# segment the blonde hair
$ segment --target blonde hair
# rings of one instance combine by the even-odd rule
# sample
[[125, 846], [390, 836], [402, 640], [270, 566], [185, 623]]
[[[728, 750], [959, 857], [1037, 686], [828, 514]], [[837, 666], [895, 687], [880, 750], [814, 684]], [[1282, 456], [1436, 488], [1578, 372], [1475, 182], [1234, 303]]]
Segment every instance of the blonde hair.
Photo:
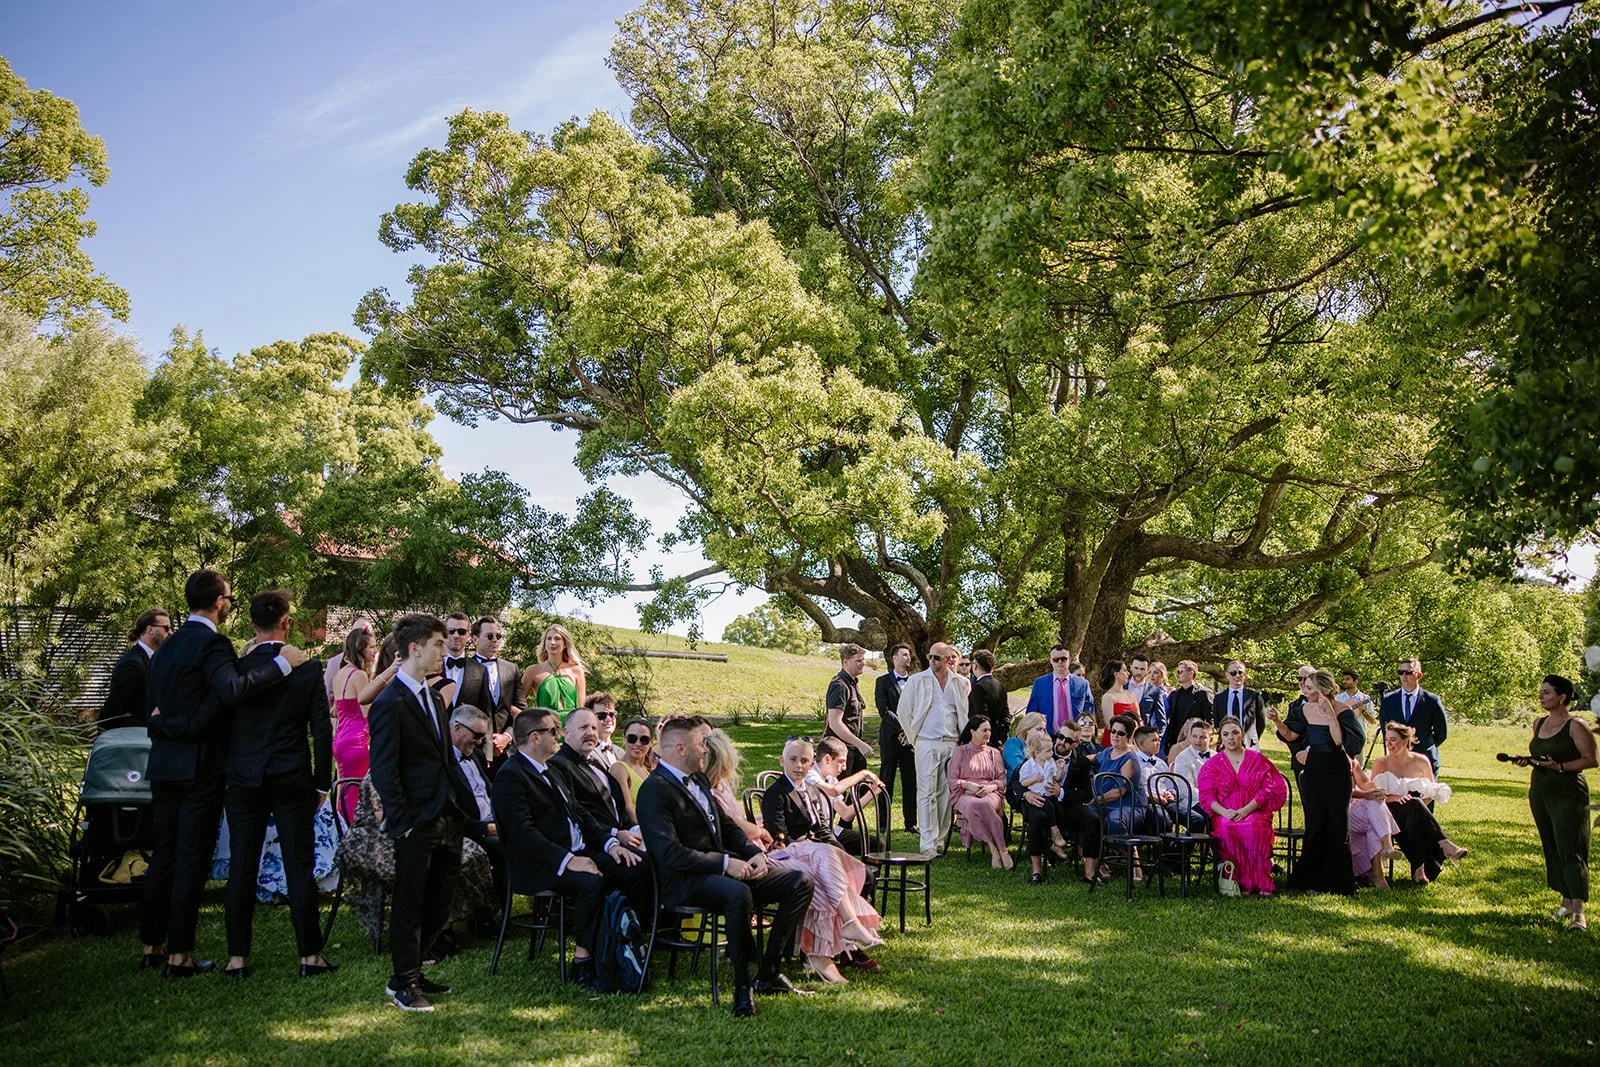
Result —
[[569, 631], [563, 626], [559, 624], [552, 624], [546, 628], [541, 638], [540, 653], [541, 661], [546, 657], [545, 646], [551, 634], [558, 634], [563, 640], [563, 648], [560, 662], [555, 666], [570, 665], [576, 666], [586, 672], [586, 668], [576, 648], [575, 643]]
[[737, 747], [730, 737], [722, 729], [714, 729], [706, 735], [707, 758], [705, 768], [706, 776], [713, 786], [725, 783], [732, 792], [738, 794], [740, 784], [739, 773], [742, 757]]
[[1042, 758], [1046, 759], [1052, 757], [1054, 752], [1053, 741], [1048, 735], [1037, 735], [1027, 742], [1026, 747], [1027, 755], [1037, 762], [1042, 762]]
[[1019, 739], [1024, 739], [1030, 730], [1036, 727], [1041, 727], [1046, 725], [1045, 717], [1041, 713], [1033, 712], [1021, 716], [1013, 729], [1013, 736]]
[[1323, 695], [1331, 698], [1338, 690], [1338, 686], [1332, 674], [1328, 671], [1319, 669], [1313, 672], [1308, 678]]
[[1164, 662], [1158, 660], [1149, 664], [1147, 673], [1147, 677], [1153, 678], [1159, 673], [1159, 684], [1165, 684], [1168, 677], [1168, 668]]

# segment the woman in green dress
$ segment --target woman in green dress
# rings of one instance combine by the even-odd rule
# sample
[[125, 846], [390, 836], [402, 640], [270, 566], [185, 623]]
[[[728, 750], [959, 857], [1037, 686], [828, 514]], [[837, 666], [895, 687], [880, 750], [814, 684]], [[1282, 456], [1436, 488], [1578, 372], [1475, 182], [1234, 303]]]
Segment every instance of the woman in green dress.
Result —
[[1571, 715], [1570, 709], [1577, 696], [1572, 681], [1559, 675], [1546, 675], [1540, 688], [1539, 701], [1547, 714], [1536, 721], [1529, 747], [1532, 765], [1529, 799], [1544, 854], [1548, 887], [1561, 894], [1561, 904], [1555, 914], [1558, 920], [1566, 919], [1568, 930], [1587, 930], [1584, 909], [1588, 891], [1588, 858], [1590, 843], [1589, 792], [1583, 770], [1597, 765], [1595, 739], [1588, 726]]
[[541, 659], [527, 668], [522, 679], [525, 691], [533, 695], [532, 706], [555, 710], [564, 723], [566, 715], [583, 704], [586, 698], [586, 671], [569, 632], [560, 624], [553, 624], [545, 631], [541, 644]]

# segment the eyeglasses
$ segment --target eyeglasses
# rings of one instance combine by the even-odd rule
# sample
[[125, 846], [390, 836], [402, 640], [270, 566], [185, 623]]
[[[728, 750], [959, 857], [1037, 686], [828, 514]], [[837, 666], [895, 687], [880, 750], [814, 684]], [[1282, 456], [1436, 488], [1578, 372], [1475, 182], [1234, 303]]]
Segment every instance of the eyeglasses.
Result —
[[1398, 671], [1399, 676], [1412, 676], [1416, 673], [1408, 668], [1403, 668]]
[[465, 628], [451, 628], [446, 631], [450, 636], [464, 636], [468, 634], [469, 630]]
[[230, 605], [236, 602], [235, 596], [231, 594], [221, 594], [219, 598], [226, 599], [230, 604]]
[[597, 719], [605, 720], [608, 719], [614, 721], [617, 717], [617, 713], [614, 711], [597, 711], [595, 712]]
[[630, 744], [647, 744], [652, 740], [648, 734], [642, 735], [637, 735], [629, 734], [625, 736], [625, 743]]
[[504, 633], [488, 633], [480, 637], [479, 640], [486, 641], [500, 641], [504, 640]]
[[557, 726], [551, 726], [544, 728], [533, 728], [528, 732], [532, 734], [548, 734], [555, 735], [561, 733], [561, 727]]
[[1126, 737], [1130, 736], [1126, 730], [1110, 730], [1110, 735], [1114, 737]]
[[813, 738], [808, 735], [790, 735], [786, 738], [786, 742], [802, 741], [808, 743], [813, 743]]

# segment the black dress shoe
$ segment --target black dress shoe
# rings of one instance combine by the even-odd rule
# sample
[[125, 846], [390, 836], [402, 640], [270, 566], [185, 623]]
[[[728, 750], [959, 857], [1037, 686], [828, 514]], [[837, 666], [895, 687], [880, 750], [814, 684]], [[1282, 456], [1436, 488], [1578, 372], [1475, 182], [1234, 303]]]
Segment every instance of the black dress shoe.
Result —
[[166, 964], [163, 970], [163, 976], [167, 978], [185, 978], [208, 972], [215, 969], [215, 963], [211, 960], [194, 960], [190, 965], [182, 965]]
[[570, 974], [572, 981], [581, 986], [592, 989], [597, 983], [597, 969], [593, 958], [589, 957], [582, 960], [574, 960]]
[[251, 973], [249, 966], [245, 965], [238, 968], [223, 968], [222, 973], [226, 976], [237, 981], [241, 981], [249, 977]]
[[733, 1016], [740, 1018], [754, 1017], [756, 1013], [753, 995], [752, 986], [736, 986], [734, 993]]
[[340, 965], [336, 962], [326, 961], [321, 964], [300, 964], [299, 971], [300, 977], [304, 978], [337, 971]]
[[1044, 884], [1045, 878], [1042, 872], [1040, 873], [1031, 873], [1027, 880], [1027, 884], [1031, 886], [1040, 885]]
[[155, 969], [164, 965], [165, 961], [165, 956], [160, 953], [143, 953], [139, 967], [142, 970]]

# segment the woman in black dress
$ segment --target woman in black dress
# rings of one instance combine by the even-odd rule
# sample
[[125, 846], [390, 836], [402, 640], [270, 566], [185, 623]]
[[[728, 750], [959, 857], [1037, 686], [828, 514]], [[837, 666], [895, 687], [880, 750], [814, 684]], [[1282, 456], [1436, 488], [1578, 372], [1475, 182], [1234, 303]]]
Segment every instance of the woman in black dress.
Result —
[[1348, 845], [1348, 810], [1352, 792], [1351, 758], [1361, 757], [1365, 736], [1355, 711], [1332, 700], [1338, 686], [1330, 673], [1320, 670], [1310, 675], [1302, 686], [1306, 699], [1301, 712], [1306, 727], [1293, 757], [1300, 766], [1298, 775], [1305, 826], [1303, 843], [1288, 883], [1290, 888], [1304, 891], [1354, 894], [1355, 887]]
[[1566, 919], [1569, 930], [1586, 931], [1585, 905], [1588, 891], [1588, 859], [1590, 840], [1589, 792], [1583, 770], [1597, 765], [1595, 739], [1588, 726], [1569, 713], [1576, 696], [1574, 684], [1564, 676], [1546, 675], [1538, 697], [1546, 715], [1536, 721], [1529, 747], [1532, 764], [1529, 799], [1545, 858], [1548, 887], [1561, 894], [1561, 903], [1555, 914], [1558, 920]]

